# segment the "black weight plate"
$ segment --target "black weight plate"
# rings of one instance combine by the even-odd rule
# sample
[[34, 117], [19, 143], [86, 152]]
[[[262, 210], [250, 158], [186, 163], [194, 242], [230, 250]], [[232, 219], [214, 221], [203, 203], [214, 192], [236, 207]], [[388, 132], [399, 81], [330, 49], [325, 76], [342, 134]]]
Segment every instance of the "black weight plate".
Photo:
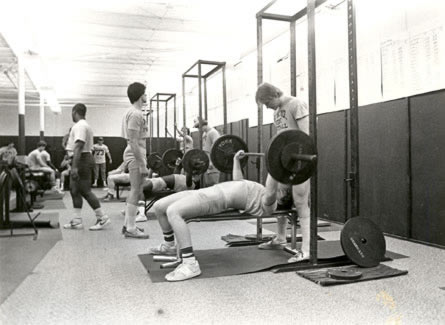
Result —
[[314, 174], [316, 167], [316, 161], [306, 161], [293, 159], [292, 154], [316, 155], [316, 149], [311, 137], [305, 133], [299, 130], [286, 130], [274, 136], [269, 144], [266, 156], [266, 166], [268, 171], [273, 178], [281, 183], [294, 185], [303, 183]]
[[160, 153], [155, 152], [151, 154], [150, 154], [147, 159], [147, 163], [148, 167], [155, 171], [159, 170], [162, 166], [162, 159], [159, 154]]
[[25, 189], [27, 193], [33, 193], [37, 191], [39, 187], [38, 183], [36, 181], [32, 180], [26, 180], [25, 183]]
[[354, 217], [347, 221], [341, 232], [341, 245], [346, 256], [356, 264], [362, 267], [376, 267], [384, 258], [386, 250], [386, 243], [382, 232], [377, 225], [368, 218], [360, 217]]
[[[244, 140], [237, 136], [233, 135], [225, 135], [218, 138], [213, 145], [211, 151], [210, 155], [212, 163], [216, 168], [222, 172], [228, 173], [232, 173], [233, 165], [233, 157], [239, 150], [248, 151], [247, 145]], [[241, 166], [243, 168], [246, 164], [248, 159], [246, 157], [240, 160]]]
[[342, 268], [338, 269], [328, 269], [326, 272], [327, 276], [334, 279], [345, 280], [354, 280], [358, 279], [362, 277], [362, 272], [350, 269]]
[[170, 149], [166, 151], [165, 151], [162, 157], [162, 162], [164, 165], [165, 166], [173, 170], [176, 166], [176, 162], [178, 158], [182, 158], [183, 156], [183, 152], [177, 149]]
[[204, 173], [208, 169], [210, 161], [208, 156], [203, 150], [199, 149], [191, 149], [186, 152], [182, 160], [183, 169], [186, 173], [194, 175], [200, 175]]

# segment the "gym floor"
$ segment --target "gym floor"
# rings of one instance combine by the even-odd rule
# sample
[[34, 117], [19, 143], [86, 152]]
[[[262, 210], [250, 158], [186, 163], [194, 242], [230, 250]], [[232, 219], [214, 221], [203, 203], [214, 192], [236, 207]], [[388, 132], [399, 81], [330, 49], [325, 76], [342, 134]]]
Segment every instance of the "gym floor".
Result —
[[[93, 212], [86, 207], [83, 212], [85, 229], [76, 231], [61, 229], [63, 239], [57, 242], [31, 272], [7, 298], [0, 307], [0, 323], [5, 324], [116, 324], [124, 323], [175, 324], [308, 324], [316, 323], [343, 324], [445, 324], [445, 250], [388, 237], [387, 249], [410, 257], [385, 263], [394, 268], [409, 271], [408, 275], [385, 279], [330, 287], [322, 287], [299, 276], [295, 272], [281, 273], [263, 272], [244, 275], [205, 279], [196, 279], [178, 283], [152, 283], [137, 255], [145, 253], [148, 247], [159, 243], [162, 237], [156, 220], [139, 223], [151, 237], [147, 240], [124, 239], [120, 232], [123, 222], [120, 211], [123, 207], [123, 203], [106, 203], [104, 208], [112, 220], [112, 225], [106, 230], [95, 232], [87, 230], [94, 221]], [[220, 237], [229, 233], [247, 234], [255, 232], [255, 225], [246, 221], [227, 221], [215, 223], [194, 223], [190, 225], [195, 249], [224, 248], [224, 243]], [[68, 209], [59, 209], [61, 226], [70, 220], [70, 195], [66, 194], [63, 200]], [[322, 237], [328, 240], [339, 239], [340, 231], [322, 232]], [[39, 237], [43, 238], [48, 233], [60, 230], [41, 228]], [[103, 190], [95, 189], [97, 196], [103, 196]]]

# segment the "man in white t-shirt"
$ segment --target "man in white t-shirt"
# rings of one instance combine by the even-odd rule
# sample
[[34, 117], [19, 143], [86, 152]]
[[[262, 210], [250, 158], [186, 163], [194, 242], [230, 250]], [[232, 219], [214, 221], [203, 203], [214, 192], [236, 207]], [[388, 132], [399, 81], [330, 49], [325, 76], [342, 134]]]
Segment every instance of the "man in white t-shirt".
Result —
[[[55, 170], [48, 166], [47, 162], [49, 158], [48, 159], [49, 154], [45, 150], [47, 145], [45, 141], [39, 141], [37, 144], [37, 148], [29, 153], [27, 157], [27, 162], [30, 170], [35, 171], [40, 171], [46, 173], [50, 176], [50, 180], [53, 191], [59, 191], [56, 187], [56, 174]], [[48, 155], [42, 154], [44, 152]]]
[[110, 223], [110, 219], [103, 211], [99, 201], [95, 195], [91, 190], [91, 184], [92, 170], [94, 167], [94, 161], [91, 153], [93, 145], [93, 132], [91, 128], [88, 124], [85, 119], [87, 108], [83, 103], [75, 104], [72, 110], [72, 117], [75, 124], [71, 129], [67, 144], [65, 149], [73, 156], [70, 177], [70, 192], [72, 197], [74, 216], [70, 222], [64, 225], [64, 229], [79, 229], [83, 228], [81, 213], [84, 198], [95, 212], [96, 216], [96, 224], [88, 229], [93, 230], [100, 230]]
[[104, 144], [104, 139], [101, 137], [98, 138], [98, 143], [94, 144], [93, 149], [93, 154], [95, 163], [94, 172], [94, 180], [93, 187], [97, 187], [97, 182], [100, 174], [105, 187], [107, 186], [106, 173], [106, 157], [108, 157], [110, 165], [112, 164], [112, 160], [110, 152], [108, 146]]
[[[303, 101], [295, 97], [284, 95], [280, 89], [269, 83], [263, 83], [258, 88], [256, 94], [256, 103], [263, 104], [268, 108], [274, 110], [274, 123], [277, 129], [277, 133], [290, 129], [301, 130], [309, 135], [309, 113], [307, 104]], [[301, 250], [288, 260], [291, 262], [299, 262], [309, 259], [310, 251], [310, 210], [309, 205], [310, 179], [301, 184], [293, 185], [279, 184], [278, 189], [277, 200], [281, 206], [286, 201], [293, 203], [298, 213], [300, 226], [302, 233], [302, 241]], [[277, 217], [277, 236], [270, 241], [259, 245], [259, 249], [281, 249], [286, 242], [286, 228], [287, 220], [283, 217]]]

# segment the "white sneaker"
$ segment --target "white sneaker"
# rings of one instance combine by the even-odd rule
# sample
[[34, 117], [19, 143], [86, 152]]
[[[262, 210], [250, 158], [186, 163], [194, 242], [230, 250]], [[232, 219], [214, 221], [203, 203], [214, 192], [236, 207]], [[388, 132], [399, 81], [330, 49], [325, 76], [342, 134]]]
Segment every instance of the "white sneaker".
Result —
[[175, 270], [169, 273], [165, 276], [165, 279], [170, 282], [181, 281], [189, 279], [200, 275], [201, 271], [197, 260], [192, 260], [194, 261], [184, 261], [179, 265], [177, 266]]
[[111, 223], [110, 219], [106, 214], [99, 219], [97, 219], [96, 224], [90, 227], [89, 230], [94, 231], [98, 230], [102, 230], [107, 225]]
[[300, 250], [298, 251], [297, 251], [295, 255], [288, 259], [288, 263], [292, 263], [304, 261], [309, 260], [309, 257], [311, 255]]
[[136, 222], [143, 222], [148, 221], [147, 217], [143, 214], [139, 213], [136, 218], [135, 221]]
[[80, 218], [73, 218], [69, 223], [64, 225], [63, 228], [66, 229], [81, 229], [83, 228], [82, 219]]
[[153, 247], [148, 249], [148, 254], [153, 255], [168, 255], [172, 256], [176, 255], [177, 252], [176, 245], [171, 246], [164, 242], [157, 247]]

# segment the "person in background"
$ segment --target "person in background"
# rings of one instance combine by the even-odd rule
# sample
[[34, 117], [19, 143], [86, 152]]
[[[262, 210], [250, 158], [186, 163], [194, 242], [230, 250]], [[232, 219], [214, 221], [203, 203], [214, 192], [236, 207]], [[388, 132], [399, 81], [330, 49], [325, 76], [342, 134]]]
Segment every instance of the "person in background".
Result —
[[64, 229], [82, 229], [83, 225], [81, 213], [83, 204], [83, 197], [87, 202], [94, 211], [96, 216], [96, 223], [88, 229], [93, 230], [101, 230], [111, 223], [110, 218], [106, 215], [102, 209], [99, 201], [95, 195], [91, 190], [91, 184], [92, 170], [94, 167], [94, 161], [91, 153], [93, 145], [93, 131], [85, 119], [87, 108], [83, 103], [77, 103], [72, 110], [72, 117], [75, 124], [71, 129], [68, 141], [65, 149], [70, 152], [73, 160], [70, 175], [70, 191], [72, 198], [74, 215], [70, 222], [64, 225]]
[[100, 174], [105, 187], [107, 187], [106, 172], [106, 157], [108, 157], [110, 165], [112, 162], [112, 158], [108, 146], [104, 144], [104, 139], [101, 137], [98, 138], [98, 143], [94, 144], [93, 149], [93, 154], [95, 163], [94, 172], [94, 180], [93, 187], [97, 187], [97, 182]]
[[70, 176], [71, 167], [72, 159], [68, 154], [65, 154], [63, 161], [62, 161], [60, 166], [60, 170], [62, 170], [60, 178], [61, 182], [60, 186], [61, 190], [64, 190], [65, 186], [64, 187], [65, 178]]
[[7, 163], [9, 165], [11, 165], [17, 155], [17, 151], [15, 148], [15, 144], [12, 142], [11, 141], [8, 145], [0, 148], [0, 161]]
[[203, 182], [202, 187], [208, 187], [213, 185], [219, 183], [220, 173], [213, 165], [211, 161], [210, 156], [211, 149], [216, 140], [220, 137], [219, 132], [214, 128], [209, 126], [207, 121], [198, 117], [194, 119], [194, 128], [199, 128], [202, 132], [202, 141], [203, 145], [202, 149], [206, 152], [209, 157], [210, 162], [209, 166], [207, 170], [203, 176]]
[[45, 149], [47, 145], [45, 141], [39, 141], [37, 144], [37, 148], [29, 153], [27, 157], [27, 162], [29, 167], [31, 171], [40, 171], [49, 174], [51, 186], [52, 186], [51, 190], [57, 192], [59, 191], [56, 186], [56, 174], [55, 170], [48, 166], [46, 162], [47, 157], [42, 158], [42, 153]]

